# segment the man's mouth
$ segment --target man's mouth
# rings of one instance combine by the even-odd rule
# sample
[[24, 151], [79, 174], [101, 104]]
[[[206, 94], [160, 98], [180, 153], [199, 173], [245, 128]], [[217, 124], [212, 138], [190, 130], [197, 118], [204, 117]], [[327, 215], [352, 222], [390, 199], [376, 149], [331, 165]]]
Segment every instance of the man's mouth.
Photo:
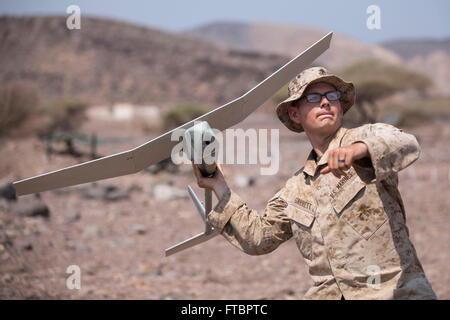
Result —
[[325, 116], [331, 116], [332, 118], [333, 114], [334, 113], [328, 112], [323, 112], [319, 114], [318, 117]]

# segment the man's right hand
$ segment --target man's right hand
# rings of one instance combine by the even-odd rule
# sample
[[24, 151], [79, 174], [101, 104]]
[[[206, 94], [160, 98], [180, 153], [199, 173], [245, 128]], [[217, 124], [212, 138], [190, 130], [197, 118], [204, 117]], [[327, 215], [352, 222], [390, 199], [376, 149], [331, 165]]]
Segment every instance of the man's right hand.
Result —
[[216, 195], [217, 199], [221, 199], [226, 193], [230, 191], [225, 179], [222, 168], [221, 164], [217, 162], [217, 168], [213, 176], [208, 178], [203, 176], [199, 169], [197, 165], [192, 162], [194, 173], [196, 177], [198, 186], [201, 188], [206, 188], [212, 190]]

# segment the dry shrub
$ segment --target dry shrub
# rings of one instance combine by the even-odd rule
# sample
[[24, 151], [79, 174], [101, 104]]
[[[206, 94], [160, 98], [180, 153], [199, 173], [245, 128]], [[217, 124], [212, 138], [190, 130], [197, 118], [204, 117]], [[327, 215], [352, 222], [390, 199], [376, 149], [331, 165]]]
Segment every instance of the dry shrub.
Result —
[[394, 92], [406, 90], [414, 90], [422, 92], [432, 86], [432, 80], [425, 75], [413, 71], [398, 65], [390, 64], [374, 59], [368, 59], [350, 65], [339, 71], [338, 75], [349, 81], [353, 82], [356, 87], [358, 95], [364, 95], [364, 98], [371, 100], [376, 100], [382, 97], [391, 95]]
[[39, 133], [42, 135], [49, 135], [58, 132], [76, 131], [87, 118], [86, 114], [89, 104], [84, 101], [76, 99], [66, 99], [55, 100], [44, 105], [40, 109], [40, 114], [48, 119], [46, 128], [42, 128]]
[[[399, 127], [411, 127], [416, 126], [437, 118], [440, 119], [450, 119], [450, 97], [438, 97], [434, 98], [414, 99], [404, 99], [404, 101], [385, 105], [381, 114], [383, 119], [387, 122], [389, 122]], [[386, 120], [390, 119], [390, 121]]]
[[[356, 88], [355, 110], [359, 112], [359, 122], [363, 123], [380, 121], [379, 109], [378, 102], [397, 93], [407, 91], [413, 91], [417, 93], [421, 96], [425, 96], [428, 88], [432, 86], [432, 80], [424, 75], [407, 69], [398, 65], [388, 64], [375, 59], [370, 59], [355, 63], [346, 67], [337, 73], [341, 77], [346, 80], [354, 83]], [[356, 116], [356, 112], [352, 113]]]
[[206, 107], [199, 105], [189, 104], [185, 104], [177, 107], [166, 113], [163, 118], [164, 126], [167, 129], [172, 129], [177, 127], [202, 115], [209, 111]]
[[31, 85], [23, 83], [13, 83], [3, 88], [0, 88], [0, 136], [5, 136], [18, 129], [35, 111], [38, 106], [39, 100], [37, 90]]
[[132, 121], [132, 123], [133, 127], [138, 128], [144, 132], [145, 133], [149, 133], [160, 132], [164, 129], [163, 126], [163, 121], [160, 116], [153, 116], [145, 115], [138, 113], [137, 113], [133, 116]]

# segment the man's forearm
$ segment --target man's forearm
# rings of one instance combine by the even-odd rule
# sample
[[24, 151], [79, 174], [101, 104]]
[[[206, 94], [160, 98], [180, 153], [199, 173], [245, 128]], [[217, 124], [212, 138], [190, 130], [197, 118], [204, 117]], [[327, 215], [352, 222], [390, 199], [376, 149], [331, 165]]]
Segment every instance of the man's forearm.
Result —
[[274, 250], [283, 242], [292, 236], [289, 219], [281, 208], [284, 201], [278, 197], [272, 198], [266, 207], [264, 214], [260, 214], [255, 210], [248, 208], [245, 202], [234, 192], [230, 190], [225, 193], [223, 197], [211, 212], [207, 216], [208, 222], [215, 228], [221, 230], [221, 234], [232, 244], [244, 252], [251, 255], [259, 255], [268, 253]]
[[371, 160], [377, 180], [382, 180], [391, 174], [399, 171], [407, 167], [417, 160], [420, 154], [420, 147], [415, 137], [400, 130], [390, 125], [384, 124], [373, 124], [371, 127], [371, 134], [366, 137], [366, 138], [359, 140], [367, 145]]

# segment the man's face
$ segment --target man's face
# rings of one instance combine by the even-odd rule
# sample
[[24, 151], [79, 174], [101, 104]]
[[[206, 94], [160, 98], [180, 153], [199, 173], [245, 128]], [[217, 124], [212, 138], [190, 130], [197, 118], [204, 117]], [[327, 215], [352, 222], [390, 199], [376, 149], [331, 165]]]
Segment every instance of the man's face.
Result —
[[306, 94], [315, 93], [324, 94], [328, 92], [337, 90], [333, 86], [327, 83], [321, 82], [309, 86], [305, 92], [302, 99], [298, 100], [295, 106], [290, 106], [288, 109], [289, 116], [293, 122], [301, 124], [306, 132], [313, 134], [317, 134], [326, 135], [334, 133], [340, 126], [342, 122], [343, 112], [340, 100], [330, 101], [324, 95], [319, 102], [308, 102], [305, 96]]

